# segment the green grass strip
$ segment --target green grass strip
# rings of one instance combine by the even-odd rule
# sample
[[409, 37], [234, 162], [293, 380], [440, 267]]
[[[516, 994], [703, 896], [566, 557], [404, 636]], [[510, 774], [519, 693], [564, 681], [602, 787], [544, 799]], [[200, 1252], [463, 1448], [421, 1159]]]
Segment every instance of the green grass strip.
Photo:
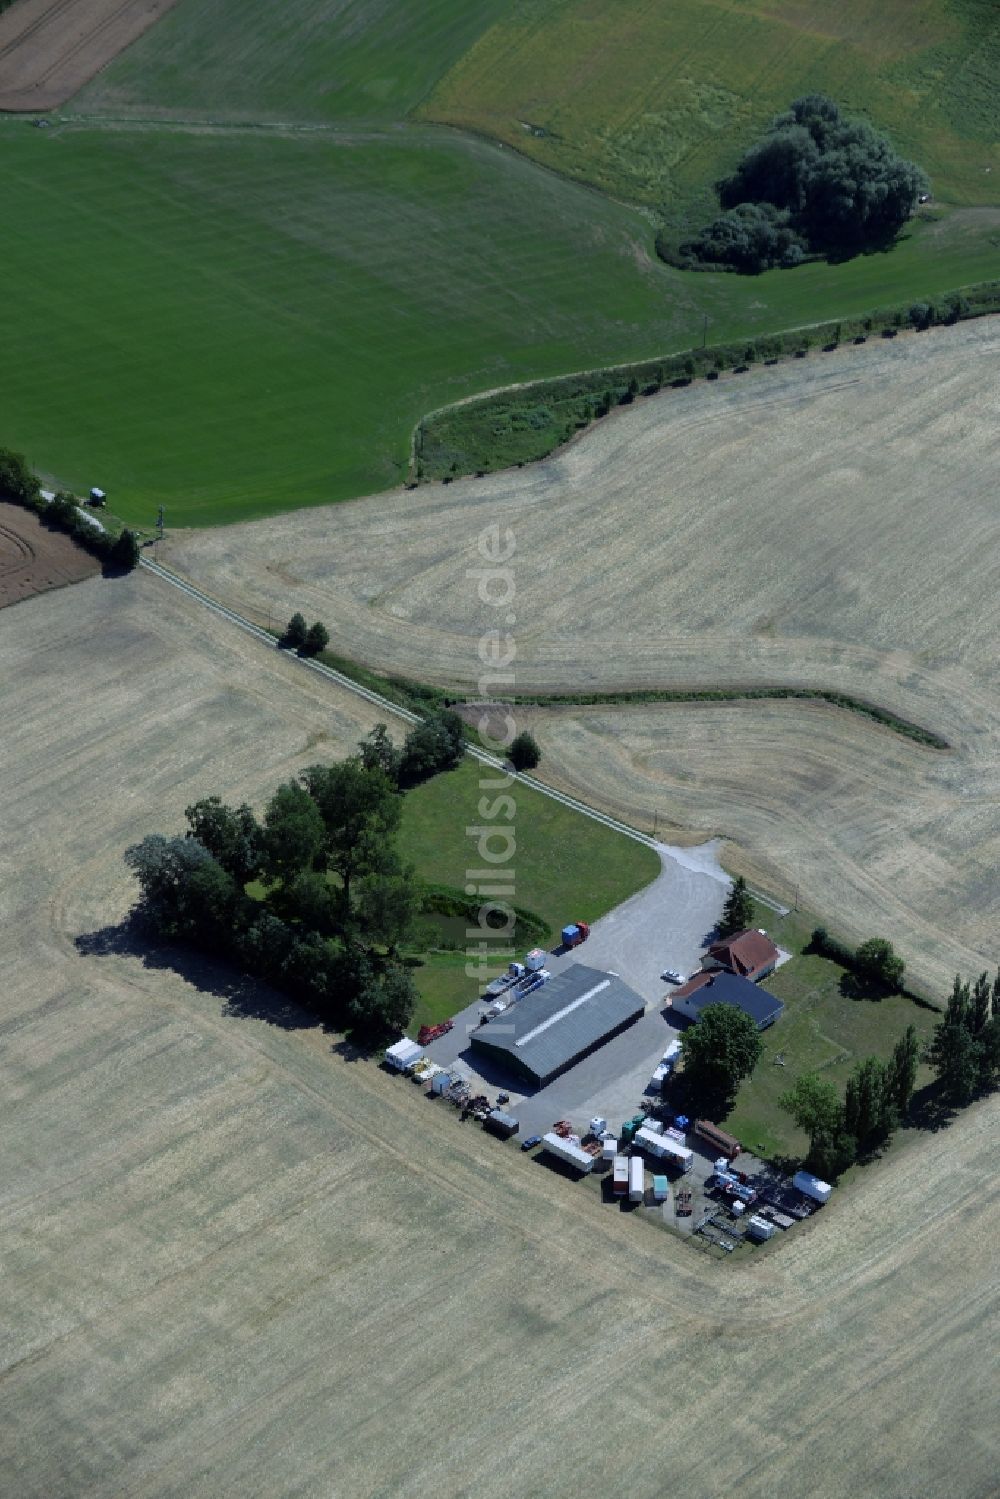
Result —
[[947, 324], [1000, 311], [1000, 281], [989, 281], [948, 294], [875, 309], [863, 315], [832, 320], [735, 343], [714, 345], [656, 359], [596, 369], [501, 390], [428, 413], [414, 431], [410, 483], [437, 479], [446, 482], [540, 460], [611, 410], [667, 388], [687, 386], [700, 377], [713, 381], [725, 370], [744, 372], [757, 363], [805, 357], [814, 347], [829, 351], [846, 342], [863, 343], [870, 337], [894, 338], [900, 330]]
[[945, 738], [876, 704], [849, 694], [823, 689], [772, 686], [701, 689], [650, 689], [603, 693], [553, 694], [518, 694], [518, 703], [542, 707], [570, 705], [588, 707], [668, 702], [706, 702], [793, 699], [821, 701], [842, 709], [862, 715], [923, 746], [946, 751], [952, 747]]

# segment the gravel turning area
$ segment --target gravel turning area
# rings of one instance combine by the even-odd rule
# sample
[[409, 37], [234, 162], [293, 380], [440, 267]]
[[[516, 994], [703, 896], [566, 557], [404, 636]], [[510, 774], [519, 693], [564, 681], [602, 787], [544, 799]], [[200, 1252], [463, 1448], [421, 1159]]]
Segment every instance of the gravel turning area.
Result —
[[[0, 745], [6, 808], [0, 854], [0, 1242], [2, 1307], [0, 1489], [17, 1499], [227, 1499], [294, 1494], [313, 1499], [582, 1492], [658, 1496], [668, 1484], [692, 1499], [808, 1492], [813, 1499], [910, 1499], [916, 1492], [988, 1499], [1000, 1464], [989, 1371], [997, 1340], [996, 1102], [899, 1151], [778, 1246], [742, 1263], [716, 1265], [638, 1214], [629, 1215], [423, 1099], [417, 1089], [343, 1053], [292, 1009], [215, 971], [97, 943], [88, 955], [74, 941], [117, 922], [131, 898], [120, 849], [149, 829], [177, 827], [186, 803], [208, 792], [250, 801], [318, 755], [343, 751], [369, 727], [365, 708], [216, 622], [146, 575], [47, 594], [6, 613], [0, 637], [6, 728]], [[583, 1415], [600, 1398], [600, 1430]]]

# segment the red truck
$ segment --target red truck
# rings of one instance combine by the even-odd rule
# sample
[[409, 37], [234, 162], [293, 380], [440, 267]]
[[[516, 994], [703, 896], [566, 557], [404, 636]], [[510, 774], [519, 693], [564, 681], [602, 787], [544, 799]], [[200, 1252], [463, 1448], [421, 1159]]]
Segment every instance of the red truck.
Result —
[[450, 1031], [454, 1025], [454, 1020], [450, 1018], [440, 1023], [432, 1026], [424, 1025], [419, 1029], [417, 1037], [417, 1044], [422, 1047], [427, 1045]]

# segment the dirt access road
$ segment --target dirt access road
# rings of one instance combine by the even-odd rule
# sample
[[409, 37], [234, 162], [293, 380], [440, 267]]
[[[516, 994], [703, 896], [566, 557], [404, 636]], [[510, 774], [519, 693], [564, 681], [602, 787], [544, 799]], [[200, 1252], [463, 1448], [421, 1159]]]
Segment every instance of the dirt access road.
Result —
[[115, 923], [131, 899], [120, 849], [148, 830], [178, 826], [185, 803], [208, 792], [254, 801], [307, 762], [346, 750], [370, 726], [363, 706], [222, 625], [148, 574], [48, 593], [6, 613], [0, 641], [6, 719], [0, 749], [6, 806], [0, 860], [0, 1238], [0, 1490], [19, 1499], [233, 1499], [294, 1494], [310, 1499], [479, 1495], [660, 1496], [666, 1475], [686, 1499], [808, 1493], [811, 1499], [909, 1499], [916, 1493], [992, 1497], [999, 1458], [990, 1373], [997, 1337], [995, 1102], [896, 1153], [776, 1252], [721, 1266], [440, 1110], [409, 1084], [340, 1054], [292, 1008], [206, 967], [118, 949], [112, 930], [102, 955], [81, 953], [74, 938]]
[[177, 0], [19, 0], [0, 16], [0, 111], [41, 112], [60, 106], [175, 4]]

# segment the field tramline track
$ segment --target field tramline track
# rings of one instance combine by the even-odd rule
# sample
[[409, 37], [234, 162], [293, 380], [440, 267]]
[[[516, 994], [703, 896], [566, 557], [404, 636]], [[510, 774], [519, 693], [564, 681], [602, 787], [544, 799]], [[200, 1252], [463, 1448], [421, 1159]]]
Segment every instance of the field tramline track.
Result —
[[[142, 557], [140, 566], [186, 594], [200, 604], [271, 648], [277, 647], [274, 635], [157, 562]], [[656, 840], [628, 824], [602, 813], [585, 803], [523, 772], [518, 777], [519, 783], [623, 835], [654, 849], [661, 847]], [[359, 696], [374, 705], [412, 724], [421, 722], [419, 715], [395, 703], [331, 667], [310, 658], [294, 657], [305, 667]], [[467, 743], [465, 753], [480, 763], [498, 771], [505, 771], [505, 764], [500, 758]], [[756, 890], [750, 890], [756, 900], [781, 915], [788, 914], [788, 908]]]

